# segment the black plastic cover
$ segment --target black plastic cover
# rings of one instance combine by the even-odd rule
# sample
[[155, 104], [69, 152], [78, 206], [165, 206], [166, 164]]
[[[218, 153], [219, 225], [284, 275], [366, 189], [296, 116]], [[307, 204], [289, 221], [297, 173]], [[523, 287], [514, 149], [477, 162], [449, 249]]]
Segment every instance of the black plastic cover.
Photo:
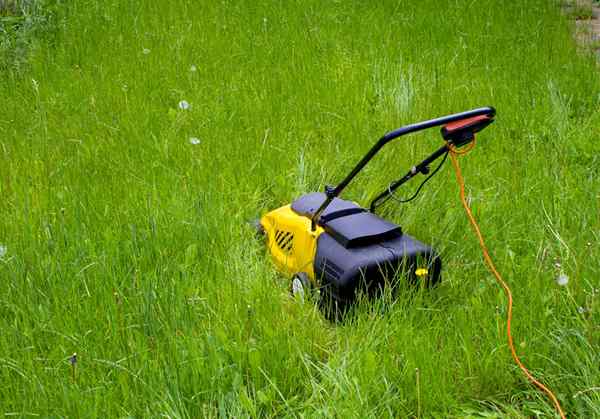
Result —
[[[402, 232], [400, 227], [379, 217], [350, 201], [334, 198], [330, 204], [321, 215], [318, 223], [341, 244], [345, 247], [352, 247], [363, 246], [400, 236]], [[325, 200], [326, 194], [315, 192], [303, 196], [294, 201], [291, 205], [292, 210], [302, 216], [311, 217]]]
[[[335, 197], [321, 215], [317, 223], [322, 224], [339, 217], [367, 211], [351, 201], [336, 198]], [[293, 211], [300, 215], [311, 218], [325, 200], [327, 196], [323, 193], [313, 192], [299, 198], [292, 202], [291, 207]]]
[[[322, 289], [336, 302], [343, 305], [351, 303], [355, 298], [358, 291], [362, 289], [370, 294], [375, 290], [380, 290], [394, 279], [402, 278], [410, 283], [425, 281], [427, 286], [435, 285], [440, 279], [441, 261], [438, 255], [432, 248], [405, 234], [376, 244], [354, 248], [346, 248], [327, 232], [318, 237], [314, 266], [316, 278], [321, 282]], [[426, 267], [429, 272], [426, 277], [420, 278], [416, 275], [416, 269]]]
[[402, 232], [400, 227], [369, 212], [361, 212], [333, 219], [323, 224], [323, 228], [337, 240], [343, 246], [347, 248], [369, 245], [400, 236]]

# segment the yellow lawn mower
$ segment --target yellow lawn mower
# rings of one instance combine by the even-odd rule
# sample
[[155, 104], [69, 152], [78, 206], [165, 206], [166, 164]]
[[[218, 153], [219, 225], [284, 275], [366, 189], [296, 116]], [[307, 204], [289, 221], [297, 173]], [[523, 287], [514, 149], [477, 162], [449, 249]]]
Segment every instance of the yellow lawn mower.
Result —
[[[472, 142], [475, 134], [494, 122], [495, 108], [485, 107], [405, 126], [385, 134], [368, 152], [338, 186], [326, 186], [324, 193], [315, 192], [304, 195], [289, 204], [269, 212], [260, 218], [257, 227], [266, 237], [267, 247], [278, 270], [291, 279], [290, 289], [293, 294], [303, 299], [314, 290], [318, 290], [321, 306], [330, 314], [343, 313], [356, 299], [361, 292], [368, 296], [378, 295], [385, 287], [393, 287], [401, 280], [430, 287], [440, 281], [441, 259], [434, 249], [403, 232], [401, 227], [376, 215], [376, 210], [392, 197], [403, 203], [413, 200], [427, 181], [439, 171], [451, 149], [455, 150]], [[413, 167], [402, 177], [390, 184], [372, 200], [368, 208], [364, 208], [353, 202], [337, 198], [353, 179], [380, 150], [384, 145], [402, 136], [441, 125], [441, 134], [446, 143], [428, 157]], [[418, 174], [427, 175], [412, 197], [402, 201], [393, 195], [395, 190]], [[431, 172], [430, 165], [441, 156], [443, 161]]]

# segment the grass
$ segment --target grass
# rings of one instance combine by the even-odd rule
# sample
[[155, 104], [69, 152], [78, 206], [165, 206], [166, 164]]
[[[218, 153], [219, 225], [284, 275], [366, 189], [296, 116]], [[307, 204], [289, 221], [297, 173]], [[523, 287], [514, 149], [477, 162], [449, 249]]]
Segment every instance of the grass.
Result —
[[[246, 221], [305, 193], [339, 181], [380, 135], [404, 124], [484, 105], [497, 107], [497, 122], [480, 135], [476, 149], [461, 160], [474, 210], [498, 266], [512, 287], [516, 298], [514, 332], [518, 351], [534, 374], [553, 389], [571, 417], [600, 417], [600, 305], [600, 147], [599, 80], [593, 57], [579, 55], [558, 3], [543, 1], [454, 3], [437, 1], [363, 2], [124, 2], [88, 0], [59, 4], [50, 33], [28, 35], [29, 47], [19, 53], [27, 64], [15, 67], [5, 57], [0, 82], [0, 242], [5, 250], [0, 262], [0, 412], [7, 416], [98, 417], [234, 417], [283, 416], [326, 417], [553, 417], [553, 407], [523, 377], [510, 358], [504, 335], [505, 298], [484, 266], [479, 249], [458, 201], [458, 191], [450, 165], [446, 165], [413, 205], [387, 207], [383, 214], [440, 251], [445, 264], [442, 285], [433, 291], [405, 292], [397, 299], [360, 305], [344, 325], [328, 324], [312, 304], [300, 304], [287, 296], [288, 281], [277, 274]], [[389, 145], [344, 194], [365, 204], [390, 180], [441, 143], [435, 131]], [[570, 278], [566, 287], [554, 282], [561, 272]], [[182, 99], [192, 105], [185, 111], [177, 106]], [[68, 361], [77, 352], [77, 364]]]
[[576, 3], [567, 8], [567, 15], [571, 18], [577, 20], [589, 20], [593, 18], [592, 2], [584, 4]]
[[59, 11], [62, 6], [61, 0], [0, 0], [0, 72], [14, 71], [23, 72], [28, 63], [27, 59], [31, 51], [43, 47], [49, 47], [54, 36], [62, 23], [58, 19]]

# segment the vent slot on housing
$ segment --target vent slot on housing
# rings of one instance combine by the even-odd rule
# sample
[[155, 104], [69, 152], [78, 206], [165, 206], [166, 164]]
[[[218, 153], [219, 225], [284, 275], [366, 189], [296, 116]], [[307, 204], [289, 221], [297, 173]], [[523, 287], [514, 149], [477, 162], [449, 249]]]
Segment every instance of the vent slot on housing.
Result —
[[343, 274], [344, 270], [332, 262], [328, 260], [326, 260], [323, 267], [324, 268], [323, 270], [326, 275], [330, 281], [335, 281], [339, 279]]
[[275, 234], [275, 242], [280, 249], [285, 252], [288, 253], [292, 252], [294, 235], [292, 232], [280, 230], [277, 230]]

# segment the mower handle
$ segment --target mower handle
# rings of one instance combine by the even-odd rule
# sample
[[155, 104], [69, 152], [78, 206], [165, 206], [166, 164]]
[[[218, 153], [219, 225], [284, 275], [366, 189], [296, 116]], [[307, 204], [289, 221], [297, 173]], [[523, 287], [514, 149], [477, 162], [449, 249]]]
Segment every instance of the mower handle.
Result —
[[[342, 191], [352, 180], [380, 150], [385, 145], [395, 139], [405, 135], [438, 126], [469, 119], [474, 119], [483, 116], [490, 120], [495, 116], [496, 112], [493, 107], [483, 107], [475, 109], [429, 120], [407, 125], [387, 133], [382, 137], [378, 141], [359, 162], [354, 168], [336, 187], [326, 186], [325, 189], [326, 199], [316, 212], [313, 215], [311, 219], [311, 227], [314, 231], [317, 222], [321, 214], [334, 198], [338, 196]], [[474, 123], [472, 133], [479, 131], [488, 124], [481, 126]], [[471, 125], [468, 124], [463, 127], [468, 129]], [[463, 128], [459, 123], [459, 128]]]
[[[401, 136], [437, 126], [444, 125], [463, 120], [481, 116], [485, 116], [492, 118], [495, 116], [496, 112], [493, 107], [483, 107], [434, 119], [413, 124], [407, 125], [384, 135], [365, 157], [369, 155], [373, 149], [377, 149], [374, 154], [385, 144]], [[376, 147], [381, 143], [380, 147]]]

